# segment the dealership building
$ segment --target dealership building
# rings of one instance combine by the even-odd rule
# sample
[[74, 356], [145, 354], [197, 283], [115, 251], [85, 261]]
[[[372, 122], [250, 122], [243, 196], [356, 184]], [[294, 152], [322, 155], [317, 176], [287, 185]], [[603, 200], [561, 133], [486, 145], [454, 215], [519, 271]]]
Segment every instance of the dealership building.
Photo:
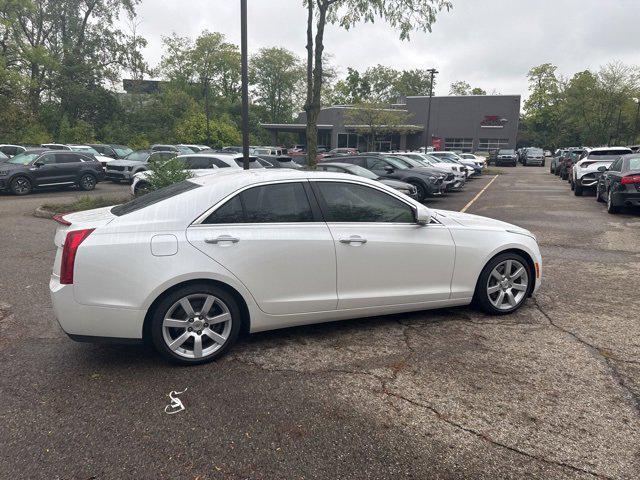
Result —
[[[516, 147], [521, 99], [519, 95], [488, 95], [472, 96], [435, 96], [431, 98], [431, 110], [429, 126], [430, 142], [437, 150], [455, 150], [467, 152], [486, 151], [494, 149]], [[399, 125], [380, 126], [384, 132], [376, 136], [375, 149], [380, 151], [399, 150], [415, 150], [426, 144], [426, 127], [430, 100], [428, 96], [408, 96], [397, 104], [391, 105], [391, 109], [405, 111], [406, 124]], [[331, 106], [321, 110], [318, 120], [318, 144], [329, 148], [348, 147], [357, 148], [362, 151], [367, 149], [367, 141], [361, 134], [366, 127], [362, 125], [353, 125], [349, 111], [353, 106]], [[272, 133], [273, 143], [278, 144], [278, 134], [283, 133], [299, 133], [299, 143], [305, 144], [306, 112], [301, 112], [294, 123], [286, 124], [262, 124], [263, 127]]]

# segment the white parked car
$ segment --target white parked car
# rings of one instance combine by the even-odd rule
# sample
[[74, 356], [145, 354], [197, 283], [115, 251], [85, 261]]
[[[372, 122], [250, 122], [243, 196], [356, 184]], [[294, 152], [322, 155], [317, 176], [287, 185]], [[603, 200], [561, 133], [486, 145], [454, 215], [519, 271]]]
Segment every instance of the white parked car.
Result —
[[[213, 174], [220, 169], [229, 168], [238, 170], [242, 168], [242, 155], [234, 153], [218, 153], [214, 154], [201, 154], [181, 155], [167, 161], [180, 160], [185, 164], [185, 170], [195, 177]], [[136, 196], [147, 193], [149, 185], [148, 180], [151, 172], [147, 170], [143, 170], [133, 175], [131, 187], [131, 193]], [[250, 169], [263, 168], [256, 157], [250, 157]]]
[[626, 147], [600, 147], [587, 150], [585, 156], [573, 165], [570, 179], [571, 187], [576, 196], [582, 196], [584, 189], [595, 189], [597, 185], [601, 173], [598, 169], [602, 166], [609, 167], [613, 162], [621, 156], [632, 153], [632, 150]]
[[438, 151], [430, 152], [429, 151], [429, 155], [436, 158], [441, 161], [445, 162], [454, 163], [462, 166], [466, 174], [467, 178], [473, 175], [476, 171], [476, 166], [474, 162], [469, 160], [465, 160], [459, 157], [456, 153], [452, 152]]
[[452, 190], [459, 190], [465, 185], [467, 176], [466, 166], [449, 162], [445, 162], [430, 155], [420, 153], [413, 152], [409, 153], [402, 153], [401, 155], [418, 160], [428, 166], [446, 173], [453, 173], [455, 180], [449, 188]]
[[64, 215], [55, 235], [57, 252], [50, 283], [53, 308], [63, 330], [73, 339], [83, 341], [149, 339], [164, 357], [185, 364], [203, 363], [219, 357], [231, 347], [241, 331], [255, 332], [297, 325], [472, 304], [491, 314], [508, 314], [518, 309], [540, 286], [541, 256], [535, 237], [526, 229], [488, 218], [454, 212], [432, 210], [380, 182], [346, 174], [279, 169], [247, 170], [230, 169], [172, 185], [118, 206]]

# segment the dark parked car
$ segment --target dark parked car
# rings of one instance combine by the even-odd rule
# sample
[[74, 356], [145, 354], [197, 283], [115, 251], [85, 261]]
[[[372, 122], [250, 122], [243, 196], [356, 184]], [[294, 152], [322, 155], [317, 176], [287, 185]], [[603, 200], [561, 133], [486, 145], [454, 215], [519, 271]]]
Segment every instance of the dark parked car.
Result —
[[640, 206], [640, 154], [629, 154], [621, 157], [612, 163], [608, 169], [604, 165], [598, 169], [602, 173], [598, 181], [596, 192], [596, 199], [599, 201], [606, 201], [607, 205], [607, 211], [612, 214], [618, 212], [622, 206]]
[[116, 183], [123, 181], [131, 182], [135, 174], [149, 169], [149, 162], [158, 161], [163, 162], [171, 159], [177, 156], [176, 151], [162, 151], [141, 150], [130, 153], [125, 159], [115, 160], [108, 162], [105, 168], [106, 178]]
[[130, 148], [122, 145], [110, 144], [90, 144], [89, 146], [96, 150], [100, 154], [104, 156], [110, 157], [114, 159], [122, 159], [134, 151]]
[[194, 153], [191, 149], [185, 146], [177, 145], [159, 144], [155, 144], [151, 146], [151, 150], [154, 151], [174, 152], [180, 155], [186, 155]]
[[397, 190], [404, 194], [413, 198], [417, 198], [417, 190], [415, 186], [405, 182], [380, 177], [374, 173], [360, 166], [346, 163], [334, 162], [324, 162], [317, 165], [317, 170], [322, 171], [326, 171], [350, 174], [380, 181], [380, 182]]
[[506, 165], [516, 167], [517, 165], [517, 155], [515, 150], [507, 149], [500, 149], [497, 154], [495, 161], [496, 166]]
[[[304, 168], [296, 162], [294, 162], [292, 157], [287, 155], [256, 155], [260, 163], [266, 168], [281, 168], [300, 169]], [[272, 165], [268, 166], [267, 164]]]
[[104, 173], [101, 164], [91, 156], [79, 152], [63, 151], [53, 151], [45, 149], [36, 149], [23, 152], [0, 164], [0, 190], [7, 190], [17, 195], [25, 195], [31, 193], [34, 189], [44, 187], [60, 187], [77, 186], [84, 191], [93, 190], [98, 182], [104, 179]]
[[349, 157], [340, 157], [340, 162], [358, 165], [371, 171], [379, 177], [390, 179], [399, 180], [413, 185], [417, 188], [416, 200], [423, 201], [430, 196], [441, 194], [444, 189], [443, 176], [441, 172], [427, 167], [419, 167], [411, 168], [406, 162], [389, 155], [382, 156], [366, 155], [361, 155]]

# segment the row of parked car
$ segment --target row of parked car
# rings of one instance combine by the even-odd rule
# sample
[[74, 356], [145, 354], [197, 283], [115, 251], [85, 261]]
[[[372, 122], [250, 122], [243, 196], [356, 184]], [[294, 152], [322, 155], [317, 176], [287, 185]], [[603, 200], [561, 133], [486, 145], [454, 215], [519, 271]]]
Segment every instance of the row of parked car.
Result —
[[[210, 174], [217, 168], [243, 168], [242, 147], [232, 146], [217, 150], [204, 145], [185, 145], [156, 144], [147, 149], [134, 151], [124, 145], [96, 144], [44, 144], [38, 147], [28, 147], [16, 145], [0, 145], [0, 152], [6, 152], [0, 160], [0, 190], [6, 190], [18, 195], [25, 195], [38, 188], [76, 186], [84, 190], [92, 190], [99, 181], [108, 180], [116, 183], [125, 182], [131, 184], [132, 193], [139, 195], [149, 191], [149, 171], [154, 163], [163, 164], [175, 158], [184, 163], [185, 170], [194, 176]], [[319, 154], [317, 168], [326, 171], [336, 171], [377, 179], [420, 201], [430, 197], [461, 189], [469, 178], [482, 173], [486, 163], [484, 158], [473, 154], [442, 151], [425, 153], [415, 152], [360, 152], [350, 148], [338, 148]], [[249, 169], [278, 168], [302, 169], [309, 168], [307, 156], [293, 149], [288, 150], [283, 147], [251, 146], [250, 150]]]
[[581, 196], [587, 191], [594, 191], [596, 200], [606, 203], [607, 211], [612, 214], [618, 213], [622, 207], [640, 206], [640, 153], [634, 153], [630, 147], [600, 147], [596, 148], [582, 147], [572, 147], [557, 150], [552, 158], [549, 171], [569, 183], [572, 190], [576, 196]]

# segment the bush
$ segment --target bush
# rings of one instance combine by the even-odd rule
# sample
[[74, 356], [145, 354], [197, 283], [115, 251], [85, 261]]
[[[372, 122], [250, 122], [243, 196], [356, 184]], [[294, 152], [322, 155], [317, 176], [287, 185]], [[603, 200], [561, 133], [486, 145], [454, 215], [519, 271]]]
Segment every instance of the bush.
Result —
[[235, 125], [222, 120], [210, 119], [210, 139], [207, 139], [206, 124], [206, 118], [204, 114], [200, 113], [194, 113], [185, 118], [178, 123], [175, 128], [175, 133], [176, 137], [180, 143], [208, 144], [214, 148], [221, 148], [228, 145], [237, 145], [241, 143], [241, 134]]
[[150, 191], [159, 189], [185, 180], [192, 177], [191, 173], [187, 171], [184, 162], [175, 158], [164, 162], [156, 161], [150, 163], [149, 175], [146, 180], [149, 186]]

